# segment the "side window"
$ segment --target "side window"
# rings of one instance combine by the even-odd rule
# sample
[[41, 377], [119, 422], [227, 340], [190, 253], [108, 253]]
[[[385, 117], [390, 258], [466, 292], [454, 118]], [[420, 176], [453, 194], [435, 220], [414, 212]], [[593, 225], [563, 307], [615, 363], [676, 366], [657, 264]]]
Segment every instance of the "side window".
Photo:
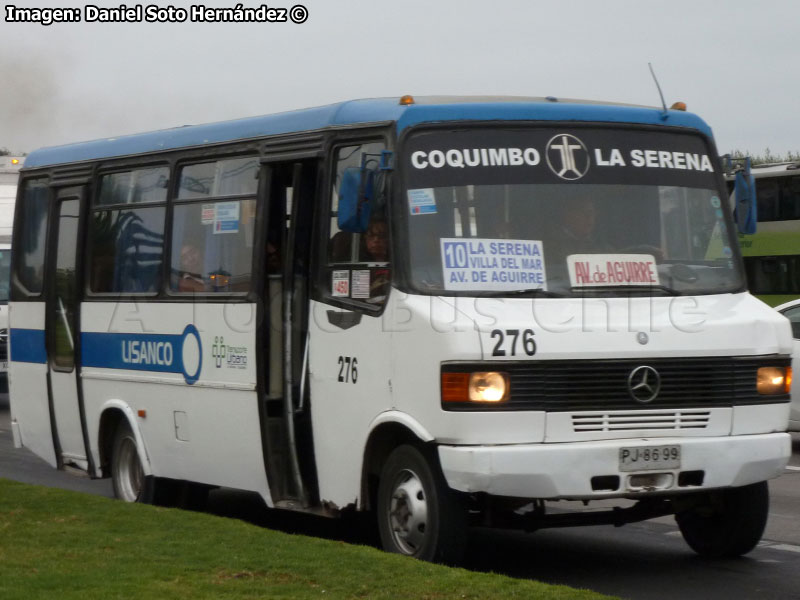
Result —
[[56, 273], [54, 290], [55, 296], [55, 317], [50, 334], [52, 341], [52, 358], [54, 366], [60, 370], [71, 371], [74, 365], [75, 310], [77, 291], [75, 284], [75, 274], [78, 239], [79, 199], [71, 199], [60, 202], [58, 206], [59, 213], [54, 221], [58, 226], [55, 262]]
[[781, 177], [781, 220], [794, 220], [800, 218], [800, 176]]
[[786, 255], [782, 256], [745, 257], [744, 261], [747, 278], [751, 293], [759, 295], [775, 294], [794, 295], [800, 294], [800, 255]]
[[90, 243], [90, 266], [89, 278], [91, 291], [95, 293], [157, 293], [161, 286], [161, 275], [163, 260], [164, 229], [169, 171], [168, 167], [156, 167], [108, 174], [101, 177], [99, 191], [92, 208]]
[[14, 250], [18, 253], [17, 270], [16, 277], [28, 293], [35, 294], [41, 294], [43, 285], [44, 260], [48, 220], [49, 194], [48, 186], [46, 180], [30, 180], [24, 183], [23, 201], [20, 209], [22, 213], [19, 223], [21, 231], [18, 235], [19, 250]]
[[247, 292], [251, 287], [257, 183], [260, 162], [254, 156], [188, 165], [181, 169], [178, 197], [173, 209], [172, 240], [170, 271], [170, 290], [179, 293], [226, 293]]
[[383, 305], [390, 289], [391, 275], [389, 228], [387, 217], [385, 179], [380, 173], [374, 183], [375, 189], [367, 231], [361, 234], [341, 231], [338, 225], [339, 191], [345, 169], [358, 169], [364, 161], [377, 167], [381, 152], [387, 148], [383, 142], [370, 142], [338, 147], [335, 152], [333, 186], [331, 194], [330, 227], [328, 245], [326, 274], [328, 278], [329, 294], [334, 299], [350, 299], [374, 305]]
[[120, 204], [165, 203], [168, 180], [168, 170], [165, 166], [111, 174], [104, 176], [101, 180], [100, 193], [97, 204], [102, 206]]
[[773, 180], [762, 180], [756, 182], [757, 212], [759, 221], [772, 221], [779, 220], [779, 185], [777, 181]]

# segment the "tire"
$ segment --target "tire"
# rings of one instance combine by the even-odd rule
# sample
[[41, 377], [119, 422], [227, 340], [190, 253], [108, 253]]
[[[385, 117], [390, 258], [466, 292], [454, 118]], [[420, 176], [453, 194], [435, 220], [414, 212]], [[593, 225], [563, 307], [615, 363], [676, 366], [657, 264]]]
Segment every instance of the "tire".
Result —
[[466, 510], [463, 499], [447, 486], [437, 461], [428, 457], [415, 446], [404, 445], [395, 449], [390, 455], [382, 469], [378, 490], [377, 513], [380, 538], [384, 550], [434, 562], [457, 564], [463, 556], [467, 537]]
[[148, 491], [144, 472], [140, 461], [137, 442], [129, 424], [124, 420], [118, 425], [114, 439], [111, 460], [111, 477], [115, 497], [126, 502], [144, 502]]
[[683, 537], [690, 547], [701, 556], [715, 558], [741, 556], [751, 551], [760, 541], [766, 525], [769, 509], [769, 493], [767, 483], [762, 482], [742, 487], [725, 489], [707, 493], [702, 502], [688, 510], [677, 513], [675, 517]]
[[135, 502], [165, 506], [174, 506], [179, 492], [179, 482], [145, 475], [141, 463], [136, 439], [128, 422], [121, 421], [116, 431], [112, 449], [111, 464], [111, 476], [114, 493], [116, 498], [126, 502]]

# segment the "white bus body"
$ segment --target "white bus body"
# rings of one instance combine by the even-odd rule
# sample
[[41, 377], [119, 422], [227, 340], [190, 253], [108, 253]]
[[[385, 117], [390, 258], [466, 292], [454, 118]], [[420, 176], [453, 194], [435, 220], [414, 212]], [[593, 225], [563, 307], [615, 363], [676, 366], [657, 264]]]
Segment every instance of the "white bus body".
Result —
[[[729, 216], [719, 199], [725, 189], [708, 128], [699, 118], [678, 111], [526, 99], [416, 102], [405, 99], [356, 102], [282, 115], [39, 151], [28, 157], [17, 215], [12, 285], [11, 390], [13, 438], [57, 467], [74, 466], [96, 477], [112, 476], [116, 493], [125, 500], [172, 503], [220, 486], [256, 491], [269, 506], [334, 515], [350, 510], [374, 510], [385, 549], [431, 560], [457, 561], [471, 517], [489, 525], [537, 528], [584, 523], [623, 523], [674, 513], [689, 544], [702, 555], [738, 555], [751, 550], [761, 537], [768, 509], [767, 480], [781, 475], [792, 450], [788, 433], [791, 335], [787, 321], [747, 293]], [[636, 499], [636, 506], [618, 511], [548, 514], [546, 501]], [[605, 239], [573, 240], [566, 211], [572, 205]], [[391, 258], [376, 253], [382, 218], [391, 225]]]

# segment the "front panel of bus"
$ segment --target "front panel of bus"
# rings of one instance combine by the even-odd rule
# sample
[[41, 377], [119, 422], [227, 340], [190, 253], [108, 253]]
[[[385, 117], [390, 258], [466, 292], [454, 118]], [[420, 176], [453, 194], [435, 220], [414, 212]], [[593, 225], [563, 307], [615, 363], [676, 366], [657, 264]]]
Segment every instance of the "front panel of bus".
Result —
[[[394, 323], [393, 406], [423, 425], [440, 446], [440, 458], [447, 481], [456, 489], [535, 497], [590, 497], [650, 490], [675, 492], [700, 486], [741, 485], [778, 475], [787, 456], [786, 436], [772, 434], [785, 429], [788, 411], [786, 377], [773, 387], [759, 383], [766, 372], [788, 377], [790, 338], [786, 322], [745, 292], [744, 276], [712, 144], [700, 135], [682, 130], [620, 126], [570, 125], [431, 127], [408, 131], [401, 140], [394, 211], [399, 293], [392, 297], [386, 312], [403, 318]], [[625, 473], [655, 470], [664, 476], [638, 479]], [[657, 457], [654, 463], [638, 456], [639, 449]]]

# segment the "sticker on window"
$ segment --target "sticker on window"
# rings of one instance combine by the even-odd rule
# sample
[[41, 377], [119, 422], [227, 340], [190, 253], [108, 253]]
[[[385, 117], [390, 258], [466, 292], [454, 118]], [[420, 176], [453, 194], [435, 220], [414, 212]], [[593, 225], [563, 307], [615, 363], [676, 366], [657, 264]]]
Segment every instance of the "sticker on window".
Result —
[[409, 207], [411, 215], [430, 214], [436, 214], [437, 210], [433, 188], [423, 188], [419, 189], [408, 190], [408, 195]]
[[347, 270], [334, 270], [332, 273], [332, 296], [337, 297], [349, 297], [350, 293], [350, 272]]
[[567, 256], [567, 261], [571, 287], [580, 287], [627, 286], [659, 285], [660, 281], [655, 256], [646, 254], [576, 254]]
[[443, 238], [440, 242], [445, 289], [456, 291], [508, 291], [532, 289], [547, 289], [542, 241], [526, 240]]
[[215, 219], [215, 205], [211, 204], [203, 204], [201, 211], [201, 225], [210, 225], [214, 223]]
[[234, 202], [223, 202], [215, 204], [214, 234], [229, 233], [238, 233], [239, 229], [239, 201]]
[[370, 270], [354, 270], [352, 273], [352, 291], [351, 298], [370, 298]]

